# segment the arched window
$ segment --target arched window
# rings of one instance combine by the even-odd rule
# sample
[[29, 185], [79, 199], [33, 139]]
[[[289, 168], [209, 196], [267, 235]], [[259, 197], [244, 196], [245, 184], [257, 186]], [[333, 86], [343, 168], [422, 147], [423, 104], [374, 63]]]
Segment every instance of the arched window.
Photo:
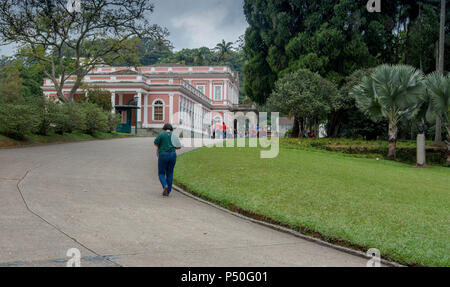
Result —
[[163, 101], [158, 99], [153, 102], [153, 117], [152, 115], [153, 121], [160, 122], [164, 122], [165, 117], [164, 110], [164, 103]]

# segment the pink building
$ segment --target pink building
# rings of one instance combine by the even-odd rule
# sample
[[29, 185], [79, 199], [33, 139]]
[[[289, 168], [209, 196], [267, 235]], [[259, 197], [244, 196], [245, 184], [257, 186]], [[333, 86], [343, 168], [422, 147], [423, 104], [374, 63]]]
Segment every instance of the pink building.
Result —
[[[239, 102], [239, 81], [238, 74], [225, 66], [211, 66], [207, 67], [195, 66], [172, 65], [158, 65], [135, 68], [103, 66], [94, 69], [82, 80], [90, 87], [97, 87], [110, 91], [112, 95], [111, 99], [113, 106], [124, 106], [130, 104], [137, 96], [139, 110], [137, 110], [138, 128], [150, 131], [157, 131], [163, 127], [164, 123], [171, 123], [177, 128], [181, 128], [203, 134], [210, 132], [215, 122], [228, 122], [226, 113], [234, 110]], [[43, 88], [44, 94], [49, 97], [56, 97], [56, 91], [51, 80], [45, 78]], [[70, 92], [73, 81], [68, 81], [64, 89], [65, 94]], [[200, 121], [202, 128], [198, 129], [198, 125], [194, 125], [195, 121]], [[86, 92], [80, 89], [77, 94], [81, 95]], [[190, 124], [185, 118], [187, 114], [190, 119]], [[209, 117], [207, 121], [202, 120], [205, 116]], [[131, 126], [135, 126], [134, 119]]]

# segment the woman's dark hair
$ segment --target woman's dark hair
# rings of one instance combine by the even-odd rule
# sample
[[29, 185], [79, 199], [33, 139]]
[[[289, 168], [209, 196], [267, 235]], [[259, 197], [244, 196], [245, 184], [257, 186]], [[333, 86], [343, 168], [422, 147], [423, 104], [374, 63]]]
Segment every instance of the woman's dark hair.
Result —
[[165, 124], [163, 128], [164, 131], [168, 130], [173, 131], [173, 126], [170, 124]]

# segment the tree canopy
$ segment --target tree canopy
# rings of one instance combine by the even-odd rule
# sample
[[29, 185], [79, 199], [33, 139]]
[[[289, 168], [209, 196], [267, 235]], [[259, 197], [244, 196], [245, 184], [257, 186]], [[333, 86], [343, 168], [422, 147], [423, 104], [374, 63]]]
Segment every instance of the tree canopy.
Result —
[[[16, 43], [25, 47], [21, 51], [27, 56], [41, 61], [46, 64], [44, 72], [54, 83], [59, 99], [63, 101], [72, 101], [75, 93], [84, 77], [94, 66], [104, 63], [104, 59], [113, 54], [120, 55], [120, 51], [126, 48], [126, 42], [134, 37], [142, 38], [146, 37], [156, 40], [163, 38], [167, 35], [167, 31], [156, 25], [150, 24], [148, 14], [153, 12], [154, 6], [147, 0], [94, 0], [82, 2], [80, 12], [67, 10], [67, 0], [50, 0], [46, 1], [26, 0], [3, 0], [0, 4], [0, 38], [3, 43]], [[62, 89], [66, 81], [72, 77], [76, 79], [68, 96], [64, 95]]]
[[310, 122], [322, 119], [333, 109], [332, 99], [336, 97], [337, 89], [333, 83], [323, 78], [318, 74], [305, 69], [302, 69], [297, 71], [284, 74], [276, 83], [275, 88], [268, 101], [269, 107], [273, 110], [275, 110], [287, 115], [296, 117], [304, 121], [309, 120]]
[[[344, 85], [348, 76], [359, 69], [374, 67], [384, 63], [412, 65], [428, 73], [436, 69], [436, 53], [439, 30], [438, 16], [440, 9], [440, 0], [405, 0], [383, 1], [382, 13], [368, 13], [366, 5], [368, 0], [337, 0], [333, 1], [311, 0], [245, 0], [244, 10], [249, 26], [245, 34], [245, 43], [244, 48], [248, 61], [244, 68], [246, 94], [253, 100], [261, 104], [265, 103], [275, 86], [275, 82], [286, 73], [302, 69], [308, 69], [335, 83], [339, 87]], [[330, 113], [329, 124], [329, 133], [335, 136], [339, 134], [342, 121], [349, 116], [345, 106]], [[447, 60], [446, 71], [450, 67]], [[450, 27], [447, 23], [447, 32]]]

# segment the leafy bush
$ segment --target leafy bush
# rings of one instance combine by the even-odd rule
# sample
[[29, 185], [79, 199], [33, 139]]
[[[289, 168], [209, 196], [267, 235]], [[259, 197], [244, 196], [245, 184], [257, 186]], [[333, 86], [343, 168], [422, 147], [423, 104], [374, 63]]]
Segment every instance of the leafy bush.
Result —
[[118, 126], [121, 122], [121, 116], [122, 115], [118, 114], [109, 113], [108, 118], [108, 129], [110, 133], [114, 132], [116, 131]]
[[107, 132], [109, 129], [109, 116], [110, 112], [106, 112], [99, 107], [95, 104], [89, 103], [85, 103], [83, 104], [79, 104], [82, 110], [84, 117], [85, 121], [85, 125], [83, 131], [89, 134], [94, 136], [96, 132]]
[[54, 103], [48, 102], [44, 97], [40, 97], [36, 99], [30, 99], [28, 104], [32, 105], [32, 106], [34, 110], [34, 114], [36, 118], [39, 122], [37, 127], [36, 134], [44, 136], [48, 136], [51, 126], [51, 115], [49, 107], [51, 105]]
[[39, 118], [36, 114], [36, 109], [34, 109], [32, 105], [20, 103], [0, 103], [0, 132], [12, 138], [20, 140], [24, 139], [28, 135], [36, 132], [40, 122]]
[[95, 89], [90, 89], [88, 92], [88, 102], [94, 104], [98, 106], [104, 110], [110, 112], [112, 109], [111, 97], [111, 93], [108, 91], [102, 90], [98, 88], [93, 88]]
[[293, 129], [289, 129], [288, 132], [287, 130], [284, 136], [284, 138], [291, 138], [293, 131]]
[[85, 130], [85, 116], [83, 113], [82, 105], [75, 103], [69, 103], [67, 104], [49, 104], [49, 108], [52, 120], [55, 127], [55, 132], [58, 134], [71, 133], [75, 130]]

